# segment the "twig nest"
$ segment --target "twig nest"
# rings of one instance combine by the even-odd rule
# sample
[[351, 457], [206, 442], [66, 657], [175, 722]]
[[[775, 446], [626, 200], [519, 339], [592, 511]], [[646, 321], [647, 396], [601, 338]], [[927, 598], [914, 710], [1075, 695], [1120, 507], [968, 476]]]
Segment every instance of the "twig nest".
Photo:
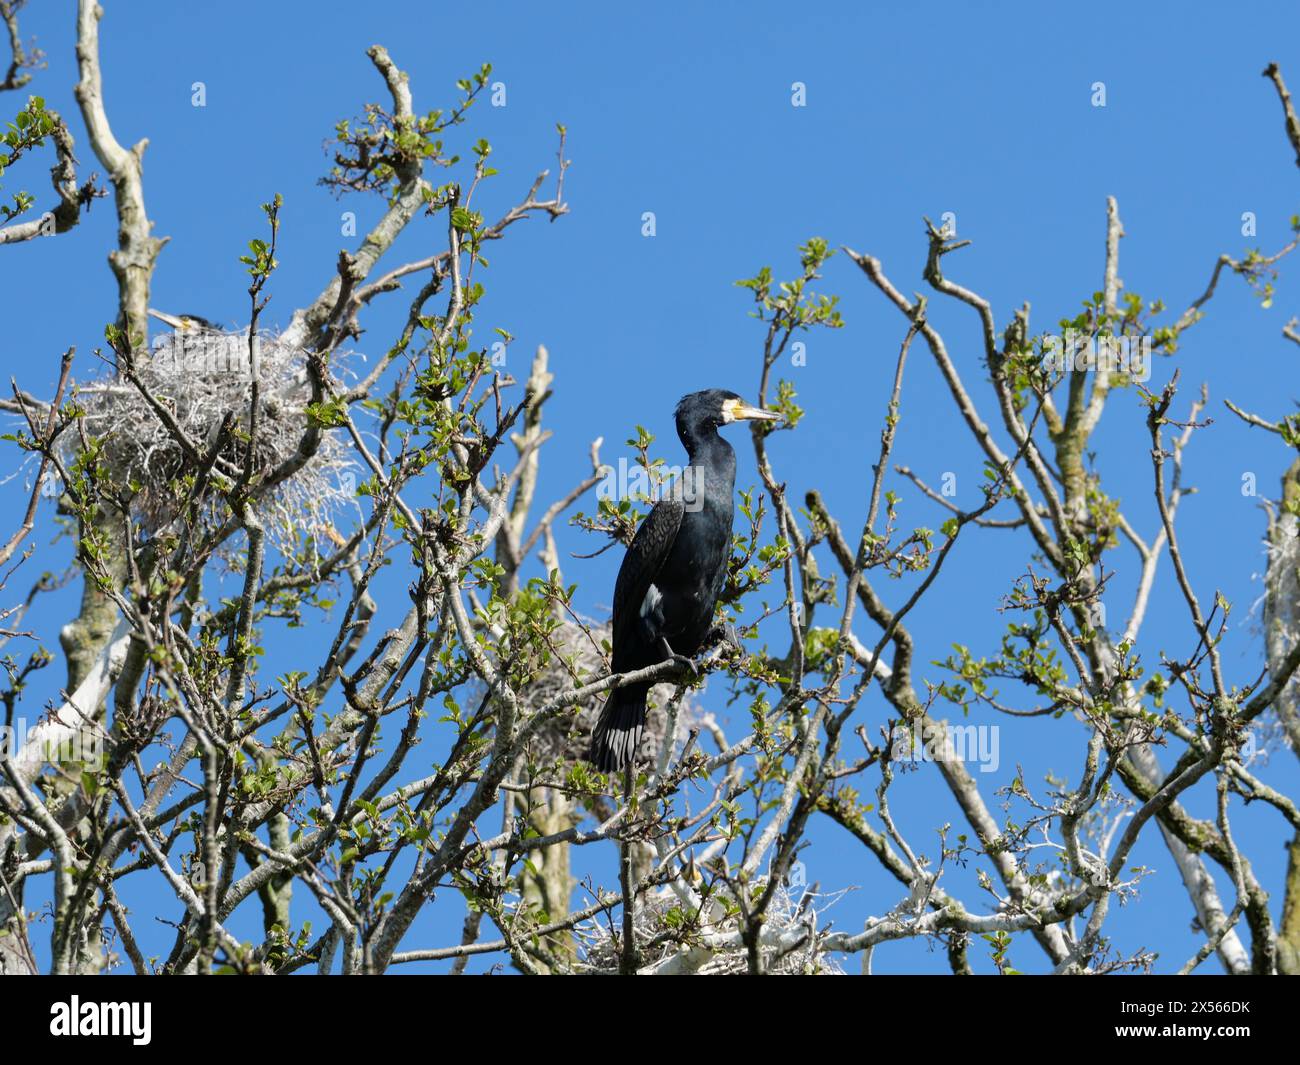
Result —
[[[83, 410], [85, 434], [98, 442], [100, 467], [133, 502], [135, 516], [152, 532], [179, 518], [189, 496], [196, 465], [145, 396], [145, 392], [164, 408], [201, 454], [209, 452], [216, 442], [227, 411], [233, 416], [233, 428], [218, 452], [213, 475], [216, 483], [234, 483], [247, 460], [254, 384], [254, 353], [258, 367], [258, 414], [252, 472], [254, 480], [269, 475], [297, 453], [308, 426], [306, 408], [311, 399], [306, 352], [272, 334], [258, 332], [252, 353], [247, 332], [200, 331], [158, 335], [148, 358], [138, 368], [139, 385], [108, 377], [79, 386], [76, 397]], [[302, 468], [260, 497], [258, 509], [271, 543], [284, 554], [293, 554], [307, 535], [318, 535], [338, 512], [355, 501], [357, 467], [339, 433], [325, 431], [316, 454]], [[219, 491], [207, 491], [198, 511], [198, 524], [210, 529], [226, 523], [231, 513]], [[62, 438], [69, 463], [81, 448], [80, 434], [70, 430]]]
[[[640, 899], [633, 922], [641, 966], [667, 973], [706, 975], [740, 975], [748, 972], [749, 956], [744, 945], [709, 946], [706, 937], [696, 944], [680, 944], [676, 931], [680, 928], [683, 900], [668, 887]], [[780, 884], [776, 888], [764, 922], [762, 953], [764, 971], [770, 974], [801, 975], [845, 975], [835, 959], [819, 950], [817, 934], [823, 912], [836, 902], [843, 892], [825, 895], [799, 885]], [[583, 970], [600, 974], [618, 973], [622, 947], [617, 932], [605, 918], [585, 922], [575, 930], [583, 948]], [[715, 899], [701, 914], [705, 936], [739, 932], [740, 926], [737, 916], [727, 916], [727, 908]], [[757, 889], [764, 883], [760, 879], [753, 886]]]

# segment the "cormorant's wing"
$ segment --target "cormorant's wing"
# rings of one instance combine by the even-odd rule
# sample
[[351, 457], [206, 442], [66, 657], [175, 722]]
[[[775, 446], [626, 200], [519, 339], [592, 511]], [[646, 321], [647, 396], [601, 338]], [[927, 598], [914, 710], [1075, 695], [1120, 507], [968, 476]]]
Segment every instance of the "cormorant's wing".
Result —
[[613, 605], [613, 635], [614, 667], [617, 672], [628, 668], [637, 656], [631, 654], [640, 636], [643, 609], [652, 610], [657, 597], [653, 585], [676, 540], [685, 510], [684, 501], [666, 498], [657, 503], [642, 523], [626, 553], [616, 581]]

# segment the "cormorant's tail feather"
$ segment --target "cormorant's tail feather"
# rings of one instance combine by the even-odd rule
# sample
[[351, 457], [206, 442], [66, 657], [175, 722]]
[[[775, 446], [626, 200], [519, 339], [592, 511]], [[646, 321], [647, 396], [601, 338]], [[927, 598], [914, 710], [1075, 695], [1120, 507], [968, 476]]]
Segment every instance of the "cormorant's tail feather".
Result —
[[629, 687], [612, 690], [603, 709], [593, 734], [589, 760], [599, 772], [606, 773], [620, 771], [632, 762], [642, 737], [646, 718], [646, 688]]

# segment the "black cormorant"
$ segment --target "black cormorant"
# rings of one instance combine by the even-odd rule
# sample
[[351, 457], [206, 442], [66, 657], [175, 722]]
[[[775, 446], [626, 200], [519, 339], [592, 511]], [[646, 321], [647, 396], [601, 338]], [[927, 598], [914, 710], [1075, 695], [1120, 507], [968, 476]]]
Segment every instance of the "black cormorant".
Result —
[[[613, 601], [613, 672], [636, 671], [671, 658], [688, 662], [710, 638], [718, 598], [726, 578], [732, 538], [735, 453], [718, 432], [719, 427], [740, 419], [779, 420], [779, 414], [746, 405], [736, 393], [714, 388], [684, 396], [675, 411], [676, 429], [689, 457], [689, 466], [671, 496], [657, 502], [638, 530], [619, 570]], [[623, 769], [633, 760], [643, 732], [649, 683], [618, 687], [611, 692], [593, 734], [590, 762], [603, 773]]]
[[169, 326], [178, 333], [183, 334], [210, 333], [223, 333], [222, 327], [213, 322], [200, 316], [188, 314], [180, 315], [174, 315], [149, 308], [148, 315]]

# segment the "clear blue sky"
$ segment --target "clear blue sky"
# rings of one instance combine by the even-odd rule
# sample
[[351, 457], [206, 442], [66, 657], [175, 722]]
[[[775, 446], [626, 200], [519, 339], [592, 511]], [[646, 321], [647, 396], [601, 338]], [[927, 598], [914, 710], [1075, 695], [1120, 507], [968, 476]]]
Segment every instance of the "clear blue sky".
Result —
[[[1259, 71], [1276, 59], [1300, 91], [1298, 19], [1289, 5], [963, 5], [751, 4], [530, 6], [484, 2], [450, 11], [415, 2], [188, 5], [108, 0], [101, 33], [108, 111], [119, 141], [149, 137], [144, 187], [156, 234], [171, 238], [157, 265], [153, 305], [235, 323], [247, 320], [246, 278], [236, 259], [261, 228], [260, 202], [284, 194], [280, 261], [267, 318], [281, 324], [327, 282], [340, 246], [339, 212], [377, 217], [375, 200], [336, 201], [317, 185], [334, 122], [385, 96], [364, 49], [382, 42], [410, 76], [418, 110], [449, 103], [455, 82], [487, 59], [508, 91], [506, 108], [478, 104], [456, 141], [488, 137], [500, 172], [479, 205], [494, 218], [553, 160], [557, 120], [569, 126], [568, 216], [553, 225], [533, 218], [493, 248], [480, 330], [502, 325], [518, 337], [510, 368], [521, 377], [536, 343], [548, 345], [556, 374], [540, 493], [558, 495], [587, 471], [587, 442], [602, 435], [611, 461], [638, 421], [660, 435], [663, 455], [676, 462], [670, 412], [681, 393], [715, 385], [753, 394], [762, 336], [735, 281], [770, 263], [781, 277], [795, 270], [795, 245], [812, 234], [877, 255], [904, 292], [922, 288], [922, 216], [956, 212], [960, 236], [975, 244], [945, 261], [948, 274], [991, 298], [1000, 329], [1026, 299], [1037, 331], [1048, 328], [1101, 285], [1106, 195], [1117, 195], [1126, 229], [1120, 273], [1129, 289], [1180, 310], [1203, 290], [1216, 256], [1285, 244], [1300, 185], [1273, 89]], [[1293, 410], [1296, 349], [1279, 336], [1300, 300], [1292, 263], [1269, 310], [1230, 278], [1179, 352], [1186, 398], [1206, 380], [1216, 424], [1192, 445], [1181, 533], [1198, 592], [1221, 590], [1236, 605], [1224, 661], [1238, 684], [1256, 677], [1261, 651], [1248, 609], [1260, 592], [1262, 510], [1239, 490], [1246, 471], [1272, 496], [1288, 458], [1278, 443], [1227, 415], [1223, 397], [1274, 419]], [[809, 337], [807, 366], [787, 370], [808, 413], [798, 432], [774, 439], [772, 459], [797, 496], [817, 486], [848, 528], [860, 527], [902, 321], [843, 255], [831, 261], [821, 288], [841, 295], [846, 328]], [[27, 390], [49, 394], [63, 347], [76, 343], [83, 377], [117, 300], [105, 257], [116, 240], [111, 202], [102, 200], [72, 234], [4, 250], [2, 363]], [[932, 596], [914, 616], [920, 679], [941, 679], [929, 662], [960, 641], [980, 654], [996, 651], [999, 598], [1023, 567], [1023, 542], [991, 530], [962, 541]], [[961, 506], [978, 503], [979, 459], [919, 345], [909, 369], [895, 457], [932, 482], [955, 471]], [[1107, 928], [1124, 948], [1150, 947], [1173, 969], [1197, 948], [1191, 910], [1168, 855], [1152, 831], [1135, 858], [1157, 870], [1137, 903], [1113, 909]], [[839, 928], [896, 904], [898, 885], [840, 830], [821, 824], [803, 861], [822, 888], [858, 887], [832, 911]], [[1101, 431], [1100, 469], [1145, 537], [1155, 533], [1145, 427], [1132, 392], [1114, 396]], [[74, 104], [73, 5], [32, 4], [22, 23], [49, 55], [32, 88], [71, 120], [84, 176], [96, 167]], [[982, 778], [990, 804], [1020, 763], [1032, 788], [1050, 770], [1077, 780], [1082, 740], [1076, 725], [1002, 722], [1002, 771]], [[935, 853], [934, 825], [961, 817], [931, 769], [900, 780], [892, 806], [915, 846]], [[1279, 906], [1286, 824], [1262, 805], [1236, 814], [1235, 833]], [[931, 316], [992, 423], [973, 312], [935, 302]], [[1141, 647], [1148, 660], [1188, 651], [1190, 631], [1165, 566]], [[617, 557], [565, 562], [589, 613], [607, 609]], [[943, 955], [918, 942], [879, 949], [876, 971], [943, 971]], [[71, 592], [43, 600], [29, 620], [50, 647], [75, 603]], [[1111, 628], [1128, 609], [1134, 557], [1125, 547], [1112, 554]], [[43, 158], [9, 171], [4, 188], [49, 194]], [[444, 917], [419, 924], [420, 946], [454, 942], [460, 914], [442, 906]], [[401, 240], [393, 260], [430, 254], [442, 228], [416, 225]], [[940, 523], [938, 509], [898, 483], [905, 526]], [[1275, 786], [1297, 793], [1296, 759], [1281, 750], [1266, 771]], [[399, 296], [368, 323], [381, 351], [407, 298]], [[1019, 968], [1041, 969], [1042, 953], [1027, 940], [1012, 953]], [[53, 694], [59, 666], [42, 677], [27, 706]], [[875, 695], [862, 712], [874, 731], [885, 710]], [[742, 484], [757, 480], [747, 447], [740, 447]], [[1258, 215], [1258, 238], [1240, 235], [1242, 212]], [[792, 82], [807, 83], [807, 107], [791, 107]], [[656, 212], [657, 237], [641, 237], [642, 212]], [[1204, 817], [1212, 791], [1202, 787], [1188, 805]], [[207, 106], [190, 106], [193, 82], [206, 83]], [[1090, 105], [1095, 81], [1106, 83], [1107, 107]], [[970, 876], [955, 872], [952, 886], [973, 899]], [[5, 485], [10, 512], [20, 506], [20, 484]], [[562, 552], [589, 548], [566, 529]], [[724, 714], [721, 682], [706, 697]], [[1174, 366], [1161, 360], [1153, 382], [1162, 384]], [[159, 925], [154, 950], [171, 940]]]

